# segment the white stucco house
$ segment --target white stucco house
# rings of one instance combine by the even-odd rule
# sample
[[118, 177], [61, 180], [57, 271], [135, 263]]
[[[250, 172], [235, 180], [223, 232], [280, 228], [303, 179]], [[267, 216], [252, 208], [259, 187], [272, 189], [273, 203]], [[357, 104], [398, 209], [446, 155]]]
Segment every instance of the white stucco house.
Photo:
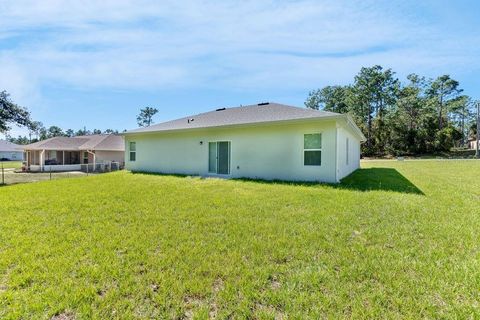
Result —
[[23, 161], [23, 151], [22, 146], [15, 144], [5, 140], [0, 140], [0, 160], [19, 161]]
[[259, 103], [261, 104], [220, 109], [125, 132], [125, 165], [128, 170], [135, 171], [194, 175], [233, 178], [246, 178], [275, 180], [338, 182], [360, 166], [360, 144], [366, 138], [348, 115], [296, 107], [273, 103]]

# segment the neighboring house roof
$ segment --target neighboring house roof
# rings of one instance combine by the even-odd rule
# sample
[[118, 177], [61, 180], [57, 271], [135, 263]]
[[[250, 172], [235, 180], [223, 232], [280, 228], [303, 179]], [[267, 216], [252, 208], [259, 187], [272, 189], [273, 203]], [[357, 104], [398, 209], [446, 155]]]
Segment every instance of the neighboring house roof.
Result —
[[122, 136], [111, 134], [102, 134], [100, 135], [79, 136], [71, 137], [55, 137], [44, 140], [23, 146], [23, 149], [28, 150], [69, 150], [73, 151], [80, 150], [91, 150], [114, 151], [124, 151], [124, 140]]
[[296, 107], [275, 103], [260, 103], [260, 104], [228, 108], [221, 108], [214, 111], [203, 113], [182, 118], [157, 124], [151, 126], [128, 131], [124, 134], [132, 134], [179, 130], [195, 129], [237, 125], [254, 124], [273, 122], [279, 122], [297, 120], [328, 118], [343, 118], [347, 119], [357, 132], [363, 141], [365, 138], [353, 121], [349, 116], [337, 113]]
[[22, 146], [15, 144], [5, 140], [0, 140], [0, 152], [21, 152], [23, 151]]

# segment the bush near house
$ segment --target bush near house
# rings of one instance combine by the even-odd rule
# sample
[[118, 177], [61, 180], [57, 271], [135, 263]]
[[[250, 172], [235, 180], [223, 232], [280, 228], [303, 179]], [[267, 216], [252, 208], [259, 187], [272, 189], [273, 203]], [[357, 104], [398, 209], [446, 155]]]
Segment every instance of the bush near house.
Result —
[[480, 201], [480, 161], [429, 161], [382, 161], [363, 163], [364, 168], [346, 179], [339, 185], [276, 183], [206, 179], [118, 172], [90, 177], [0, 187], [0, 319], [75, 318], [264, 318], [474, 318], [480, 316], [478, 283], [480, 278], [480, 223], [478, 205]]

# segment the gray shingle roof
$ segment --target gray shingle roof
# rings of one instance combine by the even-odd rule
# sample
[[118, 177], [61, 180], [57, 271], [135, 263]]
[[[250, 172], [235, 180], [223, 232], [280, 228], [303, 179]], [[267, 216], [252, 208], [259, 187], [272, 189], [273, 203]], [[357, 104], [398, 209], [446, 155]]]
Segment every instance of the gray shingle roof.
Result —
[[216, 111], [207, 112], [182, 118], [153, 125], [148, 127], [131, 130], [126, 132], [127, 134], [131, 133], [154, 132], [160, 131], [179, 130], [199, 128], [205, 128], [223, 126], [284, 121], [302, 119], [315, 118], [334, 117], [339, 115], [338, 113], [328, 112], [296, 107], [275, 103], [268, 103], [264, 104], [260, 104], [237, 107], [217, 109]]
[[124, 139], [122, 136], [111, 134], [103, 134], [99, 135], [80, 136], [72, 137], [55, 137], [27, 145], [23, 146], [23, 149], [28, 150], [93, 150], [116, 151], [124, 151]]
[[5, 140], [0, 140], [0, 152], [22, 152], [22, 146], [15, 144]]

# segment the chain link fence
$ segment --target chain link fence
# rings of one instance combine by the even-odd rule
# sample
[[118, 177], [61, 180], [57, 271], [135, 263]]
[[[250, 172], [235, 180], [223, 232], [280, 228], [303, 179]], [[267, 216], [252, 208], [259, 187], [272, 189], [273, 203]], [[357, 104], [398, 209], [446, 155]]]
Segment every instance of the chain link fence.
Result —
[[99, 174], [121, 170], [122, 168], [119, 162], [111, 162], [99, 163], [94, 166], [93, 164], [88, 164], [81, 165], [81, 171], [69, 171], [55, 170], [54, 166], [48, 166], [47, 170], [36, 172], [29, 172], [22, 169], [22, 166], [14, 162], [2, 162], [0, 165], [0, 185], [8, 185], [41, 181], [61, 179], [86, 176], [90, 175]]

